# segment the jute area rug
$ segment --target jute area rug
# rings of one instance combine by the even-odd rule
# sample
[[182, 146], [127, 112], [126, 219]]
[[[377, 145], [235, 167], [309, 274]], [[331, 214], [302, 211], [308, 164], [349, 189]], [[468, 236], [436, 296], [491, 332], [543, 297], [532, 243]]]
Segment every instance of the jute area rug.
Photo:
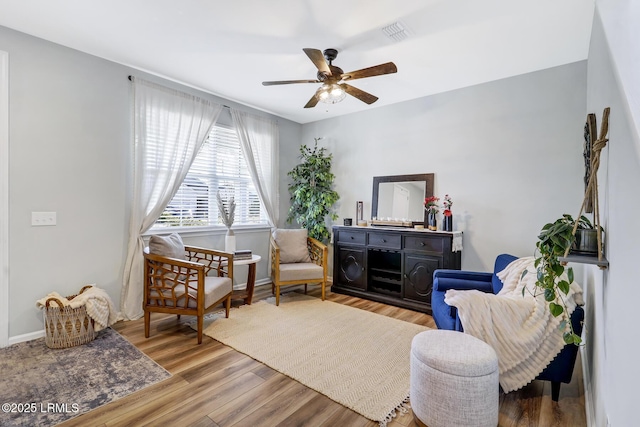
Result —
[[99, 332], [94, 340], [84, 345], [63, 349], [48, 349], [43, 338], [13, 345], [0, 350], [0, 405], [0, 426], [6, 427], [21, 426], [52, 426], [79, 415], [170, 377], [169, 373], [110, 327]]
[[371, 420], [377, 421], [384, 425], [393, 417], [398, 409], [403, 410], [409, 396], [410, 362], [411, 341], [415, 335], [429, 328], [380, 315], [363, 310], [299, 294], [291, 294], [282, 296], [279, 307], [275, 307], [275, 297], [250, 305], [244, 305], [231, 311], [229, 319], [224, 318], [224, 314], [217, 314], [209, 318], [204, 330], [205, 334], [257, 360], [315, 390]]

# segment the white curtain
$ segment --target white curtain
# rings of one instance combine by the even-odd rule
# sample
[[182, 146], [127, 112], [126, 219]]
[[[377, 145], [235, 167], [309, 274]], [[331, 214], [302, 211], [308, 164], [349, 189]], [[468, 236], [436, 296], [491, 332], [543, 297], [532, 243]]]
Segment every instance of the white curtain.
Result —
[[276, 227], [279, 215], [278, 184], [278, 146], [279, 136], [278, 127], [275, 121], [230, 108], [233, 121], [248, 167], [252, 180], [267, 214], [271, 227]]
[[125, 264], [121, 296], [121, 312], [125, 319], [135, 319], [143, 316], [143, 254], [144, 243], [142, 235], [155, 223], [179, 188], [200, 148], [217, 120], [223, 106], [194, 96], [176, 91], [142, 80], [133, 78], [134, 169], [133, 174], [134, 184], [127, 259]]

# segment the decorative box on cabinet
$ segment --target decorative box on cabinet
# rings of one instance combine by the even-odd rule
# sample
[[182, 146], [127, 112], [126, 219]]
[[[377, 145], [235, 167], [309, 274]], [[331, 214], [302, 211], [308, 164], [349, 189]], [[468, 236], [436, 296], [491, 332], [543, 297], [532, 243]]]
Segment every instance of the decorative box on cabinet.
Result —
[[431, 314], [430, 300], [432, 288], [433, 273], [437, 268], [454, 269], [461, 269], [461, 252], [452, 252], [453, 233], [443, 232], [417, 231], [412, 229], [334, 226], [334, 267], [332, 291], [390, 304]]

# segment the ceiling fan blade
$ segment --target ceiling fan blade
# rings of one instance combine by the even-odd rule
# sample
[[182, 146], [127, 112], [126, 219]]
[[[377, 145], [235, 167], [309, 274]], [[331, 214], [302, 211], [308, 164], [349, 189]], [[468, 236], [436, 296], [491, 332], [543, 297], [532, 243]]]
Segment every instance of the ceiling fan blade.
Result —
[[362, 90], [344, 83], [339, 85], [344, 89], [346, 93], [366, 103], [367, 104], [371, 104], [377, 101], [378, 99], [377, 97]]
[[318, 70], [324, 73], [329, 76], [333, 75], [332, 74], [322, 52], [319, 49], [305, 48], [303, 50], [309, 58], [314, 64]]
[[320, 83], [320, 81], [316, 80], [289, 80], [287, 81], [268, 81], [262, 82], [262, 85], [266, 86], [275, 85], [294, 84], [299, 83]]
[[342, 74], [341, 77], [344, 80], [351, 80], [369, 77], [388, 74], [395, 73], [397, 72], [397, 67], [392, 61], [387, 63], [378, 65]]
[[304, 107], [305, 108], [312, 108], [316, 106], [318, 102], [318, 99], [315, 94], [314, 94]]

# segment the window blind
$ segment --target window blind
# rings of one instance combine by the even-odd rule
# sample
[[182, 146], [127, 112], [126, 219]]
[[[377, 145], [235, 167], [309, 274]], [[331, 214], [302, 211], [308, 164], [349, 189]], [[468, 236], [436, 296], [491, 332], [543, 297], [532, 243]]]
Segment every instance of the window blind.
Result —
[[234, 225], [262, 225], [268, 222], [253, 184], [235, 130], [216, 124], [201, 148], [181, 186], [156, 223], [153, 228], [205, 226], [223, 225], [218, 211], [217, 192], [219, 191], [227, 208], [229, 200], [233, 197], [236, 205]]

